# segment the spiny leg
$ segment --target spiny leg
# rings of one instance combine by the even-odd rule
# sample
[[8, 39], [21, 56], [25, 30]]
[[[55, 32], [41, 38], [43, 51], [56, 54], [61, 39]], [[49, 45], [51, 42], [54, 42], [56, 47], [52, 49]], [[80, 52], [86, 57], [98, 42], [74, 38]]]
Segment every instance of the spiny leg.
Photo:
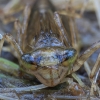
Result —
[[23, 39], [22, 44], [22, 49], [24, 52], [26, 41], [27, 43], [26, 38], [27, 34], [26, 36], [27, 33], [25, 32], [27, 31], [28, 23], [31, 11], [31, 6], [29, 5], [28, 4], [25, 8], [24, 12], [24, 16], [22, 30], [22, 41]]
[[[7, 36], [6, 34], [4, 38], [13, 46], [13, 47], [17, 53], [19, 58], [23, 55], [23, 52], [20, 46], [14, 39], [12, 36], [7, 34]], [[21, 78], [24, 74], [20, 69], [19, 71], [19, 75]], [[20, 63], [20, 62], [19, 61], [19, 63]], [[22, 66], [21, 65], [21, 67], [22, 67]]]
[[74, 66], [69, 72], [68, 74], [72, 74], [70, 73], [77, 71], [84, 63], [96, 50], [100, 48], [100, 41], [99, 41], [94, 44], [89, 48], [82, 54], [81, 55], [76, 61], [75, 60]]
[[9, 42], [15, 50], [17, 53], [19, 57], [23, 54], [23, 50], [22, 52], [21, 48], [14, 38], [9, 34], [1, 35], [0, 33], [0, 54], [1, 52], [4, 41], [5, 40]]
[[[99, 71], [97, 74], [96, 71], [98, 68], [98, 64], [100, 63], [99, 59], [100, 61], [99, 57], [100, 59], [100, 53], [97, 60], [91, 72], [90, 68], [91, 67], [89, 67], [87, 62], [85, 62], [96, 50], [100, 48], [100, 41], [94, 44], [81, 55], [76, 61], [73, 68], [70, 70], [68, 74], [72, 74], [70, 73], [77, 71], [83, 64], [87, 67], [89, 68], [86, 68], [87, 73], [89, 77], [91, 77], [91, 74], [93, 76], [94, 76], [92, 79], [90, 78], [91, 83], [92, 85], [91, 86], [90, 95], [94, 95], [94, 92], [98, 92], [99, 96], [100, 94], [99, 87], [98, 87], [96, 82], [97, 80], [98, 75], [97, 75], [100, 71]], [[93, 75], [95, 75], [95, 72], [96, 74], [96, 76]]]
[[16, 41], [10, 34], [7, 34], [3, 36], [4, 40], [8, 41], [13, 47], [17, 53], [19, 57], [23, 54], [23, 52], [20, 46]]
[[79, 46], [78, 39], [79, 41], [78, 37], [78, 33], [77, 30], [75, 26], [76, 26], [73, 18], [70, 17], [69, 19], [69, 23], [71, 35], [71, 39], [72, 47], [75, 48], [79, 53]]
[[23, 23], [22, 33], [25, 34], [27, 29], [29, 17], [30, 17], [31, 10], [31, 6], [27, 5], [25, 8], [24, 12], [24, 16]]
[[14, 23], [14, 26], [17, 32], [17, 35], [16, 40], [21, 47], [22, 41], [22, 27], [20, 22], [17, 18]]
[[18, 43], [21, 47], [24, 52], [24, 48], [25, 40], [26, 32], [28, 24], [28, 22], [31, 10], [31, 6], [28, 5], [25, 7], [24, 14], [23, 24], [21, 25], [20, 21], [17, 19], [15, 21], [14, 25], [17, 32], [17, 38], [16, 39]]
[[17, 39], [19, 40], [17, 40], [20, 45], [22, 43], [21, 39], [22, 40], [24, 35], [25, 35], [27, 28], [29, 18], [31, 10], [31, 8], [28, 4], [25, 8], [24, 13], [24, 17], [22, 26], [20, 22], [17, 18], [14, 24], [15, 28], [17, 32]]
[[[7, 36], [6, 34], [4, 38], [11, 44], [11, 45], [15, 50], [17, 52], [18, 56], [17, 55], [18, 58], [20, 67], [16, 69], [18, 70], [14, 71], [17, 72], [18, 72], [16, 76], [19, 76], [21, 78], [26, 75], [24, 73], [21, 69], [23, 67], [20, 62], [22, 60], [20, 58], [23, 54], [23, 52], [19, 44], [14, 40], [12, 36], [7, 34]], [[10, 67], [12, 68], [12, 66]], [[12, 70], [13, 69], [11, 69], [11, 70]], [[15, 73], [15, 74], [16, 74], [17, 73]], [[13, 73], [13, 75], [14, 75], [14, 74]]]
[[[3, 35], [3, 36], [0, 34], [0, 54], [2, 49], [2, 47], [4, 42], [4, 40], [8, 41], [15, 50], [17, 52], [19, 58], [23, 54], [23, 51], [21, 49], [18, 43], [15, 40], [10, 34]], [[15, 76], [18, 76], [18, 73], [17, 72], [18, 72], [18, 65], [17, 65], [11, 62], [3, 59], [3, 58], [0, 58], [0, 63], [2, 63], [0, 65], [5, 67], [0, 67], [0, 70], [2, 70], [11, 74], [15, 75]], [[9, 67], [7, 68], [7, 67]], [[11, 65], [10, 65], [11, 64]], [[6, 67], [5, 66], [6, 66]], [[11, 70], [10, 70], [11, 69]]]
[[[69, 17], [69, 21], [68, 24], [69, 24], [70, 31], [71, 33], [70, 33], [71, 34], [71, 46], [76, 49], [77, 51], [79, 51], [79, 48], [78, 47], [80, 47], [78, 46], [78, 32], [76, 30], [74, 19], [72, 17]], [[55, 17], [54, 18], [55, 18], [55, 20], [60, 29], [61, 30], [62, 34], [65, 34], [66, 35], [65, 37], [68, 43], [69, 42], [68, 35], [67, 34], [70, 34], [66, 32], [66, 30], [64, 29], [64, 26], [62, 25], [62, 22], [60, 17], [59, 14], [57, 12], [55, 12]], [[68, 16], [68, 15], [67, 15]], [[67, 37], [66, 36], [67, 36]]]
[[57, 11], [56, 13], [55, 11], [54, 15], [54, 19], [61, 33], [62, 41], [65, 42], [66, 46], [69, 46], [70, 48], [71, 45], [66, 31], [63, 25], [60, 17]]

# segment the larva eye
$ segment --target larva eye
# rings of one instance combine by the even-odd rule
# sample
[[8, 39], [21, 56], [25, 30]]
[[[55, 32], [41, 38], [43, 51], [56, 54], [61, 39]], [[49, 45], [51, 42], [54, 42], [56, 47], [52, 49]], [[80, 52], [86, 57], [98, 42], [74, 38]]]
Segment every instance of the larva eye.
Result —
[[23, 54], [25, 55], [21, 55], [23, 56], [21, 57], [23, 61], [28, 62], [26, 63], [33, 64], [34, 62], [34, 58], [29, 54]]
[[77, 51], [73, 48], [71, 48], [64, 51], [64, 53], [63, 58], [64, 56], [64, 62], [63, 60], [62, 65], [67, 66], [74, 63], [75, 60], [77, 56]]

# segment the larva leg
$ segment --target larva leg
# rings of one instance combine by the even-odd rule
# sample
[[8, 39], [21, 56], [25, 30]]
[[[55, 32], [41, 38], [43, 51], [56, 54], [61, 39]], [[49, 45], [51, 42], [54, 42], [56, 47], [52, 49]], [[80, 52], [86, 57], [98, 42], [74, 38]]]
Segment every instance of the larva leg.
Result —
[[70, 73], [77, 71], [84, 63], [96, 50], [100, 48], [100, 41], [97, 42], [90, 47], [82, 54], [81, 54], [79, 58], [75, 61], [74, 66], [69, 72], [68, 74], [72, 74]]
[[56, 12], [54, 14], [54, 19], [59, 29], [61, 34], [61, 38], [62, 42], [64, 42], [66, 46], [70, 46], [69, 47], [71, 46], [68, 36], [68, 35], [64, 27], [59, 14], [60, 13]]
[[0, 34], [0, 53], [4, 42], [4, 40], [5, 40], [9, 42], [15, 50], [17, 52], [18, 56], [21, 56], [23, 54], [23, 50], [22, 52], [21, 48], [14, 38], [9, 34], [3, 35]]

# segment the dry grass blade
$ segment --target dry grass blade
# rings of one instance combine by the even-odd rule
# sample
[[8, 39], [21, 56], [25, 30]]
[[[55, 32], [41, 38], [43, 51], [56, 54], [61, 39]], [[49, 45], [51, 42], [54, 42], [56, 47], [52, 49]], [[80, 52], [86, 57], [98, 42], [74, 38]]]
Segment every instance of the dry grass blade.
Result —
[[8, 97], [2, 94], [0, 94], [0, 100], [20, 100], [15, 98], [11, 97]]
[[0, 92], [3, 92], [1, 93], [5, 92], [4, 93], [9, 92], [15, 91], [18, 92], [29, 92], [30, 91], [42, 89], [48, 87], [42, 84], [40, 85], [32, 86], [26, 87], [14, 88], [0, 88]]
[[93, 3], [95, 7], [95, 10], [98, 22], [100, 28], [100, 4], [99, 0], [93, 0]]
[[90, 95], [94, 95], [94, 92], [98, 92], [96, 94], [100, 96], [100, 89], [97, 84], [97, 79], [100, 72], [100, 67], [99, 70], [97, 72], [95, 77], [93, 78], [91, 87], [90, 94]]
[[98, 100], [100, 99], [93, 96], [89, 97], [90, 96], [73, 96], [61, 95], [52, 95], [51, 97], [58, 99], [62, 100], [60, 99], [68, 100], [66, 99], [70, 100], [68, 99], [73, 100], [78, 100], [76, 99], [81, 100], [89, 100], [87, 99], [92, 100]]
[[91, 70], [89, 65], [87, 61], [84, 63], [84, 67], [88, 75], [89, 78], [90, 76]]

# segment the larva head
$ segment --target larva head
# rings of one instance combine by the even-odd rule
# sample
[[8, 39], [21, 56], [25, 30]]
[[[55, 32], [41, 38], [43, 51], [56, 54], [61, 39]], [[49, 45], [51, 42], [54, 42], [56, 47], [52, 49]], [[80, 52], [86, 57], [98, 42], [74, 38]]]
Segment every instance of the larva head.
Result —
[[[66, 74], [69, 70], [70, 69], [70, 65], [73, 64], [76, 58], [77, 54], [76, 50], [72, 48], [68, 48], [68, 49], [58, 47], [54, 47], [50, 48], [49, 47], [45, 48], [42, 48], [35, 51], [31, 53], [27, 54], [25, 54], [21, 57], [23, 62], [28, 63], [25, 65], [24, 66], [27, 70], [26, 69], [27, 73], [37, 76], [36, 77], [37, 79], [44, 84], [48, 86], [52, 86], [51, 87], [56, 85], [60, 83], [63, 78], [64, 78]], [[29, 66], [31, 67], [27, 67], [27, 64], [31, 65]]]

